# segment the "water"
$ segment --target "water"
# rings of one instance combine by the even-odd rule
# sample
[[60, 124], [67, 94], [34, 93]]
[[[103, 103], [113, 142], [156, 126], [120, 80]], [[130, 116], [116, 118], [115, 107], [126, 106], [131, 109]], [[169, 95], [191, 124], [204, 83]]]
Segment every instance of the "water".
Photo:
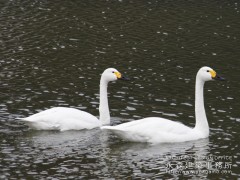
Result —
[[[239, 101], [240, 84], [239, 79], [240, 36], [239, 31], [239, 1], [137, 1], [67, 1], [63, 2], [39, 1], [0, 1], [0, 66], [0, 179], [55, 179], [102, 179], [113, 178], [118, 179], [135, 178], [149, 179], [158, 178], [191, 178], [204, 177], [209, 179], [213, 178], [234, 179], [240, 178], [239, 165]], [[224, 82], [207, 82], [205, 88], [205, 106], [210, 128], [210, 138], [191, 142], [168, 144], [152, 145], [125, 142], [111, 134], [96, 129], [89, 131], [69, 131], [65, 132], [51, 131], [31, 131], [23, 124], [14, 119], [17, 117], [24, 117], [54, 106], [63, 106], [72, 107], [84, 110], [98, 116], [98, 93], [100, 74], [108, 67], [114, 67], [131, 78], [131, 82], [118, 82], [109, 84], [109, 100], [112, 125], [118, 124], [150, 116], [158, 116], [178, 121], [190, 126], [194, 126], [194, 86], [196, 73], [199, 68], [206, 65], [211, 67], [228, 80]], [[181, 170], [185, 170], [185, 174], [178, 174]]]

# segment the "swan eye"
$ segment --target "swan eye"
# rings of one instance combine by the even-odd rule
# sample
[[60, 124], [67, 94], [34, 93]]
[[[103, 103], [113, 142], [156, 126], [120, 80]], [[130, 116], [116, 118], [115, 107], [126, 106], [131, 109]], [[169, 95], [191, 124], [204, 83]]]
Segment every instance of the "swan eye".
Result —
[[112, 73], [115, 73], [113, 70]]
[[208, 69], [207, 72], [210, 72]]

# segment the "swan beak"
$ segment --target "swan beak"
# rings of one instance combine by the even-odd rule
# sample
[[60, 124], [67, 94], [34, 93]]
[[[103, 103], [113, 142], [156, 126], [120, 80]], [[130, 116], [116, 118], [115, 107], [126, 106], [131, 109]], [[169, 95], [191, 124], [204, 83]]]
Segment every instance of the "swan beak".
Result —
[[128, 80], [126, 81], [130, 80], [130, 79], [124, 76], [119, 72], [115, 72], [115, 74], [118, 80]]
[[220, 80], [221, 81], [225, 80], [222, 76], [221, 78], [218, 74], [217, 76], [217, 73], [213, 70], [210, 71], [212, 78], [212, 79], [216, 80]]
[[120, 80], [124, 80], [127, 81], [131, 80], [129, 78], [122, 75], [121, 78], [117, 78]]
[[224, 81], [226, 79], [216, 74], [216, 76], [214, 77], [212, 77], [212, 79], [217, 80]]

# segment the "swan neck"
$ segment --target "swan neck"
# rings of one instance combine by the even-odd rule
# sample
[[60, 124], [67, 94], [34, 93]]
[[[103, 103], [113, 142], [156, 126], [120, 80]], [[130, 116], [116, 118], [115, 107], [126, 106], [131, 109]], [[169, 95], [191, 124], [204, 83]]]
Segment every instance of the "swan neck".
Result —
[[106, 125], [110, 124], [110, 116], [108, 103], [108, 99], [107, 92], [108, 82], [102, 77], [101, 76], [100, 85], [100, 101], [99, 110], [100, 120], [102, 124], [102, 125]]
[[195, 110], [196, 122], [195, 129], [196, 129], [202, 133], [205, 135], [203, 136], [208, 136], [209, 132], [209, 127], [205, 111], [204, 102], [204, 84], [205, 82], [199, 78], [198, 79], [198, 75], [196, 79], [195, 100]]

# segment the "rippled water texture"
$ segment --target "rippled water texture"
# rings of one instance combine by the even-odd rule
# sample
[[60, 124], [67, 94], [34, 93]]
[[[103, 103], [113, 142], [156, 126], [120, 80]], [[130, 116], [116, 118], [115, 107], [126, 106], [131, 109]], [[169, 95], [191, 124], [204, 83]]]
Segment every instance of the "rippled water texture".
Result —
[[[198, 177], [232, 179], [240, 178], [239, 163], [239, 125], [240, 121], [239, 108], [240, 83], [239, 79], [240, 55], [240, 24], [239, 1], [206, 1], [128, 1], [124, 0], [114, 1], [34, 1], [2, 0], [0, 4], [0, 155], [0, 179], [54, 179], [95, 179], [106, 178], [124, 179], [128, 178], [159, 179], [188, 177], [194, 179]], [[224, 82], [207, 82], [205, 88], [205, 106], [210, 128], [210, 138], [184, 143], [151, 145], [125, 142], [111, 134], [96, 129], [89, 131], [32, 131], [14, 118], [27, 116], [48, 108], [58, 106], [72, 107], [84, 110], [98, 116], [99, 75], [108, 67], [114, 67], [131, 78], [131, 82], [118, 82], [109, 84], [109, 102], [113, 125], [151, 116], [157, 116], [179, 121], [190, 126], [194, 126], [194, 87], [196, 73], [200, 67], [208, 65], [228, 80]]]

